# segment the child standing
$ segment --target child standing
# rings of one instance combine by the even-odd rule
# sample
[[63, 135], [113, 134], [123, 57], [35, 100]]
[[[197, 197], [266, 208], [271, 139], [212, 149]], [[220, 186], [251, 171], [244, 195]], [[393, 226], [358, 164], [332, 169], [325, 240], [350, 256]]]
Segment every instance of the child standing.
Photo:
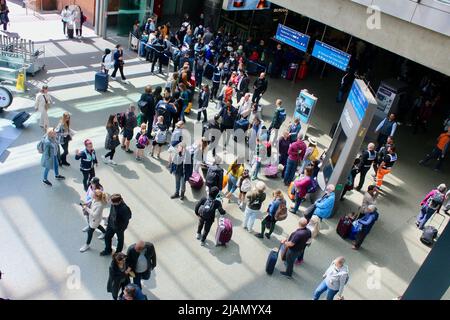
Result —
[[136, 154], [136, 160], [138, 161], [142, 161], [144, 157], [144, 153], [145, 147], [149, 145], [149, 139], [147, 135], [147, 125], [143, 122], [140, 127], [140, 131], [137, 133], [136, 138], [136, 149], [137, 147]]
[[252, 184], [250, 178], [249, 170], [245, 169], [242, 175], [239, 180], [238, 185], [240, 193], [238, 199], [238, 204], [240, 209], [244, 209], [243, 208], [245, 204], [246, 194], [251, 190]]

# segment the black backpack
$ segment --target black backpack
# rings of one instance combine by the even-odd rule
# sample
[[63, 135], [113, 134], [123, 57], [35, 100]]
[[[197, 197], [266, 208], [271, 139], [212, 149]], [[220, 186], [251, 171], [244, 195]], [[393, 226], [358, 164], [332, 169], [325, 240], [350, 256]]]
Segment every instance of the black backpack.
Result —
[[215, 200], [214, 199], [208, 198], [203, 205], [200, 206], [199, 210], [199, 214], [202, 219], [209, 221], [214, 220], [215, 216], [215, 211], [214, 204]]
[[212, 168], [210, 168], [207, 173], [206, 180], [206, 185], [210, 187], [215, 186], [217, 186], [219, 181], [218, 181], [220, 177], [219, 174], [218, 169]]
[[160, 104], [156, 111], [157, 116], [163, 116], [163, 117], [166, 123], [167, 119], [171, 119], [169, 117], [169, 112], [167, 108], [168, 107], [166, 103], [162, 103], [164, 104]]
[[438, 234], [438, 233], [437, 229], [432, 226], [426, 226], [423, 231], [420, 241], [424, 244], [428, 246], [431, 246], [436, 238]]

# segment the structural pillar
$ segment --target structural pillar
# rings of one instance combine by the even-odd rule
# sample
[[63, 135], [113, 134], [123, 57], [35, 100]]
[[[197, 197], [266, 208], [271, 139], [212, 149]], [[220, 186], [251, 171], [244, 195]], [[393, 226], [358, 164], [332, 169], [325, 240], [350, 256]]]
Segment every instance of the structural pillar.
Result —
[[204, 8], [205, 24], [215, 30], [218, 28], [219, 24], [219, 19], [222, 8], [223, 2], [223, 0], [205, 0], [204, 3]]
[[450, 278], [449, 274], [450, 266], [450, 260], [449, 256], [450, 250], [450, 223], [448, 223], [436, 242], [420, 268], [410, 283], [403, 295], [401, 300], [440, 300], [449, 288], [450, 286]]

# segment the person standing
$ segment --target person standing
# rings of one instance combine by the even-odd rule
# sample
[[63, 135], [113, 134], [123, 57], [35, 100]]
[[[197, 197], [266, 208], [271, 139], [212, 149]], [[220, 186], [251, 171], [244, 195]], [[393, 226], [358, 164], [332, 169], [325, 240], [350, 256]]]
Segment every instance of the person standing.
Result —
[[59, 145], [63, 148], [63, 152], [60, 156], [60, 160], [59, 164], [61, 165], [70, 166], [70, 163], [67, 162], [67, 157], [68, 153], [69, 143], [72, 139], [72, 138], [75, 133], [70, 127], [70, 114], [66, 111], [61, 118], [59, 123], [55, 130], [57, 134], [57, 141]]
[[183, 141], [177, 145], [175, 154], [171, 166], [170, 173], [175, 175], [175, 193], [169, 198], [173, 199], [180, 198], [180, 200], [184, 200], [185, 196], [186, 181], [188, 181], [192, 174], [193, 170], [193, 156], [190, 152], [186, 150], [186, 145]]
[[431, 100], [430, 99], [426, 99], [424, 104], [420, 107], [417, 113], [415, 121], [414, 120], [413, 134], [417, 134], [419, 129], [420, 127], [424, 133], [428, 132], [427, 131], [427, 125], [432, 114], [433, 108], [433, 104]]
[[149, 242], [145, 242], [141, 240], [136, 243], [129, 246], [127, 251], [126, 258], [127, 266], [131, 269], [129, 274], [133, 276], [133, 283], [142, 289], [142, 280], [146, 280], [150, 279], [151, 272], [156, 266], [157, 261], [155, 249], [153, 244]]
[[144, 90], [144, 92], [141, 96], [139, 101], [138, 104], [140, 110], [144, 116], [143, 122], [147, 124], [148, 130], [148, 137], [150, 137], [152, 132], [152, 127], [154, 122], [155, 112], [155, 100], [152, 91], [153, 91], [151, 86], [147, 85]]
[[222, 118], [221, 127], [221, 132], [224, 133], [225, 131], [224, 142], [224, 147], [226, 147], [228, 143], [230, 138], [233, 134], [234, 125], [236, 121], [237, 117], [237, 109], [233, 106], [231, 100], [227, 101], [220, 112], [221, 120]]
[[255, 103], [259, 104], [260, 100], [266, 91], [268, 86], [268, 82], [267, 81], [265, 72], [262, 72], [259, 77], [259, 78], [255, 80], [253, 87], [254, 89], [254, 93], [252, 98], [252, 102]]
[[245, 204], [246, 196], [247, 193], [251, 190], [252, 186], [249, 170], [248, 169], [244, 169], [243, 173], [239, 180], [238, 184], [239, 192], [240, 190], [238, 201], [238, 205], [241, 210], [242, 210]]
[[56, 140], [56, 133], [54, 128], [48, 128], [47, 133], [42, 142], [42, 148], [41, 165], [44, 169], [43, 174], [43, 183], [49, 186], [52, 186], [51, 182], [48, 179], [48, 174], [51, 169], [55, 170], [54, 171], [55, 177], [58, 180], [63, 180], [66, 178], [59, 174], [58, 156], [58, 149], [59, 147]]
[[83, 182], [84, 190], [87, 191], [91, 180], [95, 175], [95, 166], [98, 166], [98, 162], [95, 150], [94, 150], [92, 141], [87, 138], [84, 142], [85, 148], [82, 152], [77, 148], [75, 158], [77, 160], [81, 160], [80, 165], [80, 170], [83, 175]]
[[195, 59], [194, 68], [195, 74], [195, 78], [196, 84], [200, 90], [201, 87], [202, 89], [202, 83], [204, 70], [206, 63], [206, 62], [203, 51], [199, 52], [199, 53]]
[[212, 88], [211, 93], [212, 101], [214, 102], [217, 97], [218, 92], [220, 87], [221, 80], [223, 68], [223, 63], [219, 63], [214, 69], [213, 71], [212, 82]]
[[389, 136], [387, 139], [386, 143], [381, 147], [377, 153], [377, 157], [375, 161], [373, 163], [374, 174], [372, 174], [372, 177], [376, 178], [376, 174], [381, 163], [386, 155], [387, 155], [388, 151], [387, 151], [389, 147], [394, 145], [394, 140], [392, 136]]
[[66, 35], [66, 30], [68, 22], [69, 23], [71, 23], [72, 12], [69, 10], [69, 6], [67, 4], [63, 9], [61, 13], [61, 15], [63, 26], [63, 34]]
[[104, 73], [109, 74], [109, 70], [113, 68], [114, 68], [114, 60], [113, 55], [110, 49], [106, 48], [102, 57], [101, 64], [101, 69]]
[[301, 254], [304, 250], [306, 246], [308, 241], [311, 237], [311, 231], [307, 227], [308, 221], [304, 218], [300, 218], [299, 223], [299, 228], [290, 235], [288, 239], [284, 239], [281, 241], [283, 254], [285, 257], [286, 271], [280, 271], [281, 274], [288, 277], [292, 277], [293, 270], [294, 264], [296, 260]]
[[239, 101], [237, 107], [238, 105], [238, 115], [240, 119], [248, 119], [252, 110], [251, 94], [250, 93], [246, 93], [244, 96], [237, 100]]
[[[273, 200], [269, 205], [267, 211], [267, 216], [262, 220], [261, 225], [261, 232], [255, 235], [258, 238], [262, 239], [265, 235], [267, 239], [270, 239], [272, 233], [273, 233], [277, 219], [277, 213], [280, 209], [284, 210], [287, 216], [286, 203], [283, 194], [281, 190], [276, 190], [273, 194]], [[269, 228], [269, 233], [265, 233], [265, 228]]]
[[369, 171], [377, 157], [377, 153], [375, 150], [375, 144], [373, 143], [369, 143], [367, 149], [362, 154], [360, 159], [361, 161], [359, 165], [359, 170], [360, 178], [358, 186], [356, 188], [358, 191], [362, 189], [364, 184], [365, 178], [368, 171]]
[[251, 232], [255, 221], [260, 212], [262, 205], [266, 198], [266, 194], [265, 192], [266, 186], [264, 182], [258, 181], [255, 188], [247, 194], [247, 206], [245, 210], [245, 218], [243, 224], [244, 229]]
[[116, 80], [116, 76], [118, 69], [120, 72], [122, 81], [125, 83], [128, 83], [124, 74], [123, 68], [124, 66], [124, 55], [122, 46], [119, 44], [116, 45], [116, 50], [113, 55], [114, 61], [114, 69], [112, 74], [111, 77], [112, 80]]
[[0, 24], [4, 25], [3, 26], [3, 30], [5, 31], [7, 30], [7, 26], [9, 22], [9, 16], [8, 18], [9, 10], [9, 9], [7, 5], [6, 0], [0, 0]]
[[39, 124], [42, 129], [46, 132], [49, 125], [48, 110], [50, 106], [53, 102], [51, 97], [48, 93], [48, 87], [47, 85], [43, 85], [40, 91], [37, 95], [35, 101], [35, 110], [39, 112], [40, 112], [40, 120]]
[[356, 229], [356, 238], [351, 249], [358, 250], [362, 244], [364, 240], [371, 230], [373, 226], [378, 219], [379, 215], [377, 209], [374, 205], [369, 205], [365, 212], [363, 216], [354, 222], [354, 225]]
[[382, 182], [383, 184], [383, 179], [385, 175], [391, 173], [392, 168], [398, 159], [397, 154], [395, 151], [396, 149], [394, 145], [391, 145], [387, 150], [387, 154], [384, 158], [379, 167], [376, 176], [376, 184], [379, 190], [381, 190]]
[[80, 248], [80, 252], [84, 252], [90, 249], [90, 245], [95, 229], [99, 229], [104, 235], [107, 232], [101, 224], [103, 217], [103, 211], [107, 203], [107, 195], [101, 190], [98, 189], [94, 191], [94, 195], [90, 205], [85, 203], [82, 207], [83, 209], [83, 213], [87, 216], [89, 225], [87, 232], [87, 240], [85, 245]]
[[240, 70], [239, 71], [239, 78], [238, 83], [236, 87], [237, 100], [238, 102], [247, 94], [249, 90], [250, 78], [247, 73], [246, 71]]
[[308, 221], [310, 220], [312, 215], [314, 215], [318, 216], [321, 220], [323, 219], [327, 219], [331, 216], [334, 205], [335, 199], [335, 186], [331, 184], [326, 187], [325, 194], [319, 199], [315, 201], [314, 205], [315, 209], [309, 214], [304, 216]]
[[[199, 217], [199, 221], [197, 229], [197, 234], [196, 238], [201, 241], [201, 245], [205, 246], [206, 242], [205, 242], [212, 225], [214, 222], [216, 215], [216, 211], [219, 211], [220, 215], [225, 215], [226, 211], [222, 208], [222, 204], [218, 197], [220, 189], [214, 186], [209, 190], [208, 198], [204, 197], [198, 201], [195, 207], [195, 214]], [[203, 229], [203, 234], [201, 233]]]
[[105, 150], [109, 150], [106, 155], [102, 156], [103, 162], [107, 164], [116, 165], [117, 163], [113, 161], [114, 156], [116, 148], [120, 145], [119, 134], [120, 131], [116, 115], [113, 114], [109, 116], [106, 126], [107, 133], [105, 141]]
[[268, 134], [271, 135], [272, 130], [276, 128], [275, 135], [273, 141], [277, 141], [278, 137], [278, 132], [282, 125], [286, 119], [286, 111], [282, 106], [283, 103], [281, 99], [277, 99], [276, 102], [276, 108], [273, 115], [271, 123], [268, 130]]
[[390, 115], [381, 121], [378, 125], [375, 130], [375, 133], [378, 133], [377, 144], [377, 151], [379, 151], [382, 146], [386, 143], [387, 139], [389, 136], [393, 137], [395, 133], [397, 128], [396, 116], [393, 112]]
[[137, 125], [137, 118], [135, 112], [135, 107], [134, 105], [130, 105], [127, 112], [125, 114], [125, 121], [123, 131], [123, 135], [121, 148], [126, 152], [129, 153], [133, 153], [133, 152], [130, 148], [130, 143], [133, 138], [134, 130], [134, 129]]
[[113, 255], [111, 263], [109, 269], [109, 275], [107, 285], [107, 292], [111, 293], [114, 300], [118, 299], [120, 289], [123, 293], [124, 288], [130, 283], [129, 278], [129, 274], [131, 269], [127, 266], [126, 261], [126, 257], [124, 253], [118, 252]]
[[291, 144], [292, 143], [296, 141], [301, 130], [301, 126], [300, 119], [298, 118], [296, 118], [292, 121], [294, 122], [290, 124], [288, 130]]
[[132, 215], [130, 208], [126, 205], [122, 198], [121, 194], [113, 194], [111, 197], [111, 204], [110, 213], [108, 219], [106, 232], [105, 237], [105, 248], [100, 254], [100, 256], [106, 256], [112, 254], [112, 239], [114, 235], [117, 235], [117, 239], [118, 241], [116, 249], [116, 253], [121, 253], [124, 243], [124, 233], [127, 228]]
[[282, 177], [284, 177], [288, 158], [288, 152], [290, 144], [289, 132], [285, 131], [280, 139], [279, 138], [278, 145], [278, 154], [279, 156], [278, 163], [283, 166], [282, 173]]
[[421, 209], [416, 221], [416, 226], [421, 230], [423, 230], [425, 225], [434, 213], [439, 211], [441, 207], [444, 202], [447, 189], [445, 184], [441, 184], [435, 189], [428, 193], [424, 199], [420, 202]]
[[207, 110], [209, 103], [210, 94], [209, 90], [209, 86], [207, 84], [203, 84], [205, 85], [202, 85], [202, 90], [199, 96], [199, 98], [198, 103], [199, 107], [197, 115], [197, 121], [201, 121], [201, 115], [203, 112], [203, 123], [205, 123], [208, 121], [207, 114]]
[[327, 292], [327, 300], [333, 300], [337, 293], [338, 296], [338, 300], [344, 300], [343, 292], [344, 288], [348, 281], [349, 277], [349, 271], [348, 267], [345, 263], [344, 257], [338, 257], [332, 262], [330, 266], [326, 271], [323, 276], [323, 280], [316, 289], [313, 296], [313, 300], [319, 300], [320, 296], [325, 292]]
[[437, 162], [434, 169], [435, 171], [439, 171], [441, 169], [443, 161], [449, 148], [450, 144], [450, 126], [447, 131], [447, 132], [441, 134], [437, 139], [437, 143], [430, 153], [426, 155], [424, 159], [419, 162], [420, 165], [425, 165], [429, 162], [428, 161], [432, 159], [436, 159], [438, 161]]
[[[164, 123], [164, 117], [160, 115], [157, 119], [157, 124], [156, 122], [153, 129], [154, 137], [154, 138], [152, 142], [152, 147], [151, 156], [156, 158], [157, 159], [161, 158], [160, 157], [161, 149], [164, 144], [165, 144], [167, 140], [167, 136], [168, 128]], [[155, 149], [156, 151], [156, 156], [155, 155]]]
[[304, 171], [304, 173], [305, 173], [303, 177], [294, 181], [295, 195], [295, 203], [294, 207], [290, 209], [290, 213], [296, 214], [301, 204], [305, 199], [306, 196], [308, 192], [308, 188], [309, 188], [312, 182], [312, 178], [311, 178], [313, 171], [312, 167], [306, 167]]
[[157, 37], [155, 38], [151, 44], [154, 50], [152, 64], [151, 69], [151, 73], [154, 74], [154, 69], [157, 62], [158, 62], [158, 72], [163, 75], [162, 62], [163, 54], [167, 48], [166, 48], [164, 40], [162, 34], [159, 33]]
[[288, 150], [288, 158], [285, 171], [284, 180], [285, 186], [289, 186], [292, 181], [293, 181], [297, 167], [300, 165], [304, 157], [307, 148], [302, 135], [298, 135], [297, 141], [291, 144]]

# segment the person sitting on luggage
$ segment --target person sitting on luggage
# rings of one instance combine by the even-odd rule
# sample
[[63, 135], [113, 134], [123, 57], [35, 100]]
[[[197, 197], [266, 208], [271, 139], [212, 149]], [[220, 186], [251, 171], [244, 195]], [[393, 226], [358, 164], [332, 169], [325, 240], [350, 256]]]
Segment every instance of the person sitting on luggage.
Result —
[[308, 219], [308, 221], [309, 221], [313, 214], [318, 216], [321, 219], [327, 219], [331, 216], [334, 205], [335, 199], [335, 187], [332, 183], [326, 187], [325, 194], [319, 199], [315, 201], [314, 206], [315, 204], [315, 209], [307, 216], [304, 217]]
[[368, 235], [376, 221], [377, 221], [379, 216], [376, 206], [370, 204], [364, 213], [363, 217], [360, 218], [353, 223], [352, 232], [357, 234], [355, 236], [355, 240], [351, 249], [358, 250], [362, 244], [366, 236]]
[[[268, 215], [262, 220], [261, 225], [261, 232], [254, 235], [258, 238], [263, 238], [265, 234], [267, 239], [269, 239], [274, 230], [276, 222], [277, 222], [276, 218], [276, 214], [279, 209], [281, 204], [284, 203], [284, 209], [286, 206], [286, 202], [283, 194], [281, 190], [276, 190], [273, 194], [273, 200], [269, 205], [267, 211]], [[269, 228], [269, 232], [264, 234], [265, 228]]]
[[[210, 188], [208, 198], [204, 197], [196, 204], [195, 209], [195, 214], [199, 217], [199, 221], [197, 231], [197, 239], [201, 241], [201, 245], [205, 246], [205, 242], [208, 234], [214, 221], [216, 214], [217, 209], [222, 216], [227, 212], [222, 208], [222, 204], [218, 197], [220, 190], [218, 187], [214, 186]], [[203, 235], [201, 234], [203, 229]]]
[[[307, 247], [309, 247], [314, 239], [316, 238], [319, 233], [320, 229], [320, 218], [316, 216], [312, 216], [312, 217], [308, 223], [307, 227], [311, 232], [311, 237], [307, 242]], [[305, 250], [300, 254], [295, 263], [297, 265], [303, 264], [304, 252], [307, 248], [305, 246]]]

